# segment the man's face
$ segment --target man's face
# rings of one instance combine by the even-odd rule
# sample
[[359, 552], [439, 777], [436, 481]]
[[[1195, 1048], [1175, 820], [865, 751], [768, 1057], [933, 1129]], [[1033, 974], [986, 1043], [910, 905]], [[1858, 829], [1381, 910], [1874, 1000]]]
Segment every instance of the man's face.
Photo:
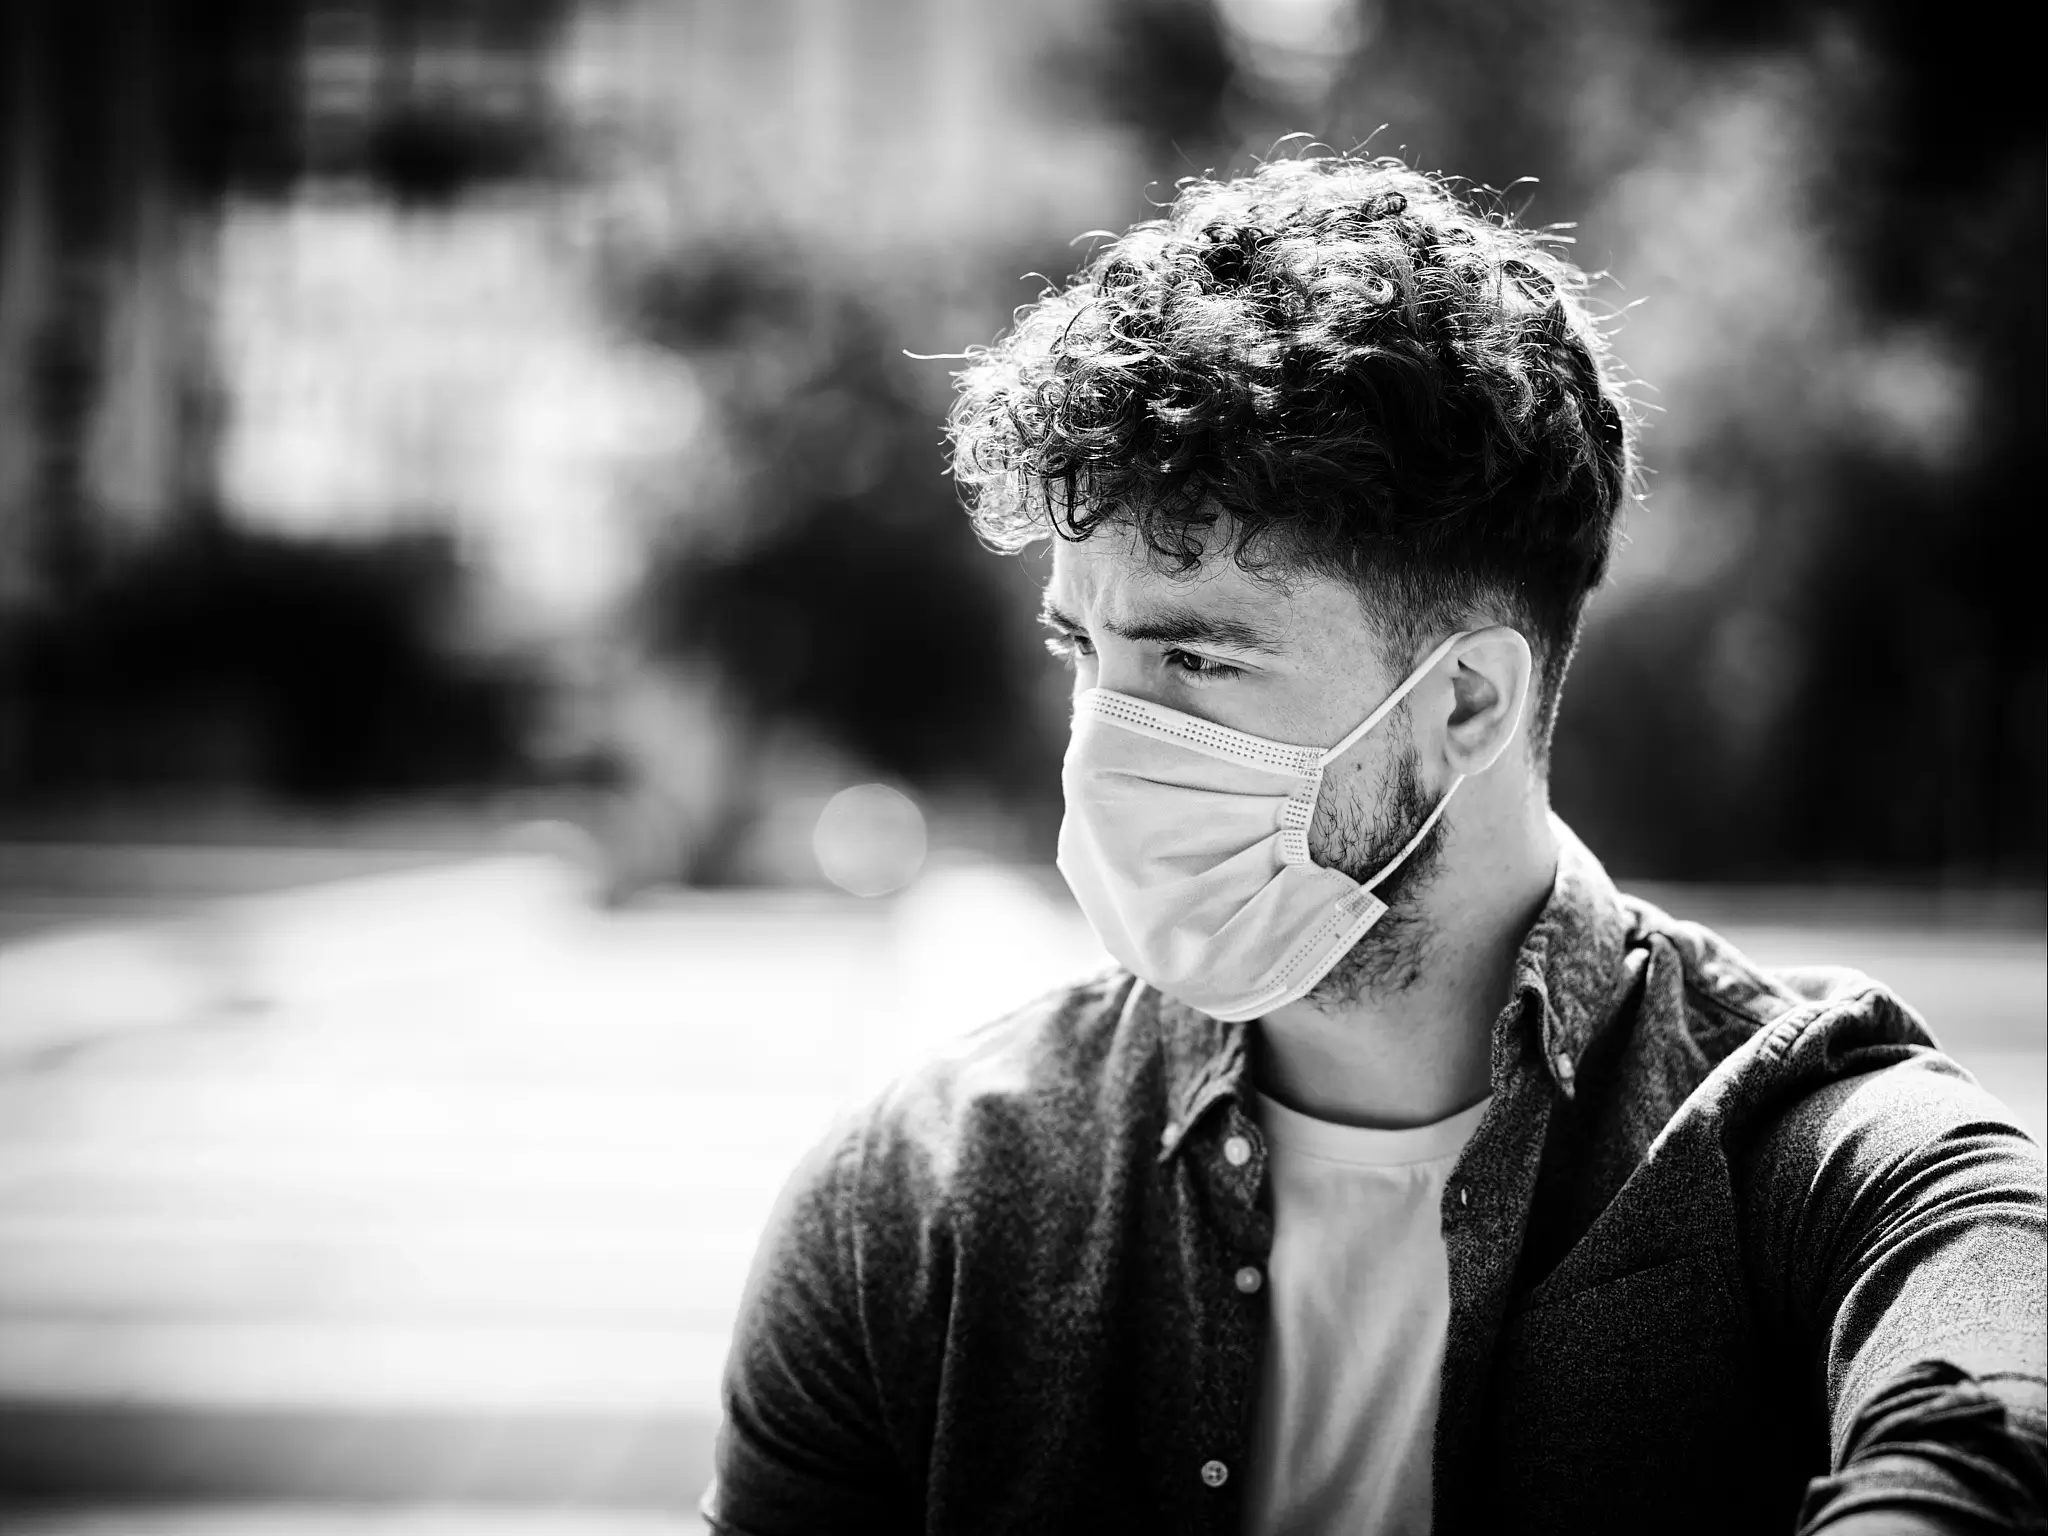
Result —
[[[1162, 705], [1267, 739], [1325, 748], [1342, 739], [1397, 686], [1406, 672], [1389, 673], [1361, 600], [1351, 587], [1315, 574], [1291, 577], [1285, 584], [1248, 575], [1226, 556], [1213, 556], [1187, 576], [1160, 570], [1127, 530], [1105, 526], [1084, 542], [1055, 541], [1043, 612], [1055, 649], [1072, 661], [1075, 692], [1096, 686]], [[1313, 860], [1364, 882], [1392, 860], [1427, 817], [1435, 801], [1421, 783], [1405, 704], [1327, 769], [1308, 841]], [[1420, 934], [1403, 916], [1400, 892], [1428, 879], [1436, 851], [1434, 834], [1380, 891], [1394, 910], [1316, 992], [1321, 996], [1354, 996], [1365, 986], [1397, 985], [1413, 965]]]

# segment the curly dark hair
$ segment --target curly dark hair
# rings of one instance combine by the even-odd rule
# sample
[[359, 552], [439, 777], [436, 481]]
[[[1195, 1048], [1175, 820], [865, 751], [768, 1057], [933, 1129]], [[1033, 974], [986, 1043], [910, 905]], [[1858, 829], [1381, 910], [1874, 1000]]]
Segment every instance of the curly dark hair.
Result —
[[1396, 161], [1327, 154], [1269, 162], [1237, 180], [1186, 180], [1163, 218], [1140, 224], [1099, 251], [1064, 291], [1046, 293], [994, 347], [968, 352], [950, 421], [954, 476], [979, 532], [996, 548], [1017, 549], [1051, 533], [1078, 541], [1106, 522], [1132, 526], [1169, 569], [1192, 570], [1225, 515], [1235, 558], [1248, 572], [1312, 572], [1351, 582], [1379, 623], [1392, 665], [1404, 671], [1418, 642], [1482, 614], [1524, 629], [1539, 662], [1539, 699], [1531, 734], [1541, 758], [1587, 596], [1602, 578], [1633, 466], [1631, 421], [1601, 334], [1584, 305], [1585, 277], [1552, 249], [1559, 241], [1467, 204], [1447, 184]]

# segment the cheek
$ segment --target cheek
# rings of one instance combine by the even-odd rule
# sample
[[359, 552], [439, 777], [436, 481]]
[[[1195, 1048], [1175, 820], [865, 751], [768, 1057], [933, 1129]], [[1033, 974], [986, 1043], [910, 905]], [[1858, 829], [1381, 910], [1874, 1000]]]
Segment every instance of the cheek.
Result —
[[1368, 743], [1325, 770], [1318, 797], [1318, 806], [1351, 806], [1369, 809], [1383, 797], [1388, 781], [1389, 758], [1382, 744]]
[[1354, 757], [1325, 770], [1320, 786], [1308, 838], [1311, 857], [1317, 864], [1338, 865], [1347, 862], [1355, 848], [1363, 817], [1369, 810], [1373, 782], [1369, 773]]
[[1403, 812], [1405, 778], [1401, 744], [1389, 743], [1367, 756], [1361, 749], [1324, 772], [1309, 836], [1310, 853], [1317, 863], [1348, 863], [1365, 856]]

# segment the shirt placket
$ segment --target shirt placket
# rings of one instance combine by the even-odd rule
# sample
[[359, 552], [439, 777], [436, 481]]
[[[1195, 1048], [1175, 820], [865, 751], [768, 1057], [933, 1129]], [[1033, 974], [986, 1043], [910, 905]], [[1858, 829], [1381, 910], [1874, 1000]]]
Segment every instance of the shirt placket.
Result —
[[1479, 1532], [1469, 1498], [1484, 1483], [1473, 1461], [1493, 1353], [1524, 1238], [1554, 1096], [1551, 1080], [1541, 1062], [1522, 1058], [1494, 1081], [1495, 1102], [1445, 1187], [1442, 1210], [1451, 1303], [1443, 1368], [1433, 1471], [1434, 1529], [1441, 1536]]
[[1195, 1299], [1202, 1321], [1206, 1411], [1201, 1415], [1181, 1475], [1194, 1479], [1204, 1491], [1205, 1528], [1224, 1533], [1238, 1530], [1249, 1460], [1258, 1360], [1265, 1322], [1266, 1270], [1272, 1243], [1272, 1221], [1260, 1197], [1267, 1171], [1267, 1154], [1261, 1134], [1232, 1093], [1211, 1106], [1198, 1127], [1191, 1127], [1184, 1153], [1196, 1163], [1214, 1219], [1200, 1296]]

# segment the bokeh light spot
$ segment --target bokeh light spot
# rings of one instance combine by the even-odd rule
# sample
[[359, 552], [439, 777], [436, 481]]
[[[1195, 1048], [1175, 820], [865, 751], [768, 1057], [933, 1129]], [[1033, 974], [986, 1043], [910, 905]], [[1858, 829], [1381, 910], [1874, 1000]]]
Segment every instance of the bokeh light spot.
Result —
[[814, 852], [821, 871], [835, 885], [856, 896], [877, 897], [898, 890], [914, 879], [924, 863], [927, 844], [924, 817], [914, 801], [898, 790], [877, 782], [850, 786], [831, 797], [819, 815], [813, 837]]

